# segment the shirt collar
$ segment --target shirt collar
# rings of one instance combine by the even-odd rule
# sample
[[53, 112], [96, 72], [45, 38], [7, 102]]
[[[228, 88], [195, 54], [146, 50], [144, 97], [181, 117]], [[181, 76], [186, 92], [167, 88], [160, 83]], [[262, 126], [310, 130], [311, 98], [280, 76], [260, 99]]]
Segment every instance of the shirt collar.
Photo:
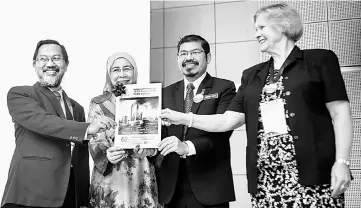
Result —
[[62, 98], [63, 96], [63, 90], [61, 87], [60, 89], [56, 91], [51, 89], [52, 88], [47, 88], [51, 91], [54, 92], [58, 92], [61, 96]]
[[[196, 90], [197, 90], [199, 86], [204, 79], [207, 73], [206, 72], [196, 80], [193, 82], [192, 82], [195, 88], [193, 89]], [[185, 90], [190, 82], [185, 78], [187, 77], [184, 77], [184, 80], [185, 88], [184, 88]]]

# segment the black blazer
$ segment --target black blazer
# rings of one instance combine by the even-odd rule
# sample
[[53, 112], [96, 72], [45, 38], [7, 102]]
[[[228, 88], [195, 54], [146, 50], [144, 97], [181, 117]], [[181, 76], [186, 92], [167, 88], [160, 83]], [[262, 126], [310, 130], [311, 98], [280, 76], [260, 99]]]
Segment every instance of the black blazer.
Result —
[[[304, 185], [329, 184], [331, 181], [331, 169], [335, 160], [335, 137], [331, 117], [325, 104], [332, 101], [348, 99], [337, 56], [332, 51], [320, 49], [306, 50], [300, 50], [296, 45], [286, 60], [288, 64], [285, 68], [283, 75], [283, 80], [284, 88], [282, 96], [286, 101], [285, 109], [287, 109], [289, 117], [287, 122], [294, 140], [300, 183]], [[251, 194], [256, 192], [257, 174], [257, 157], [258, 114], [258, 110], [261, 91], [264, 86], [272, 61], [272, 57], [269, 61], [259, 64], [248, 69], [243, 72], [242, 83], [235, 97], [229, 106], [228, 110], [245, 113], [245, 119], [247, 135], [246, 160], [248, 184], [248, 190]]]
[[[205, 205], [211, 205], [234, 201], [235, 197], [230, 157], [230, 146], [229, 141], [232, 131], [217, 133], [213, 133], [207, 132], [193, 128], [189, 128], [186, 139], [191, 141], [194, 145], [196, 150], [196, 155], [190, 156], [186, 158], [188, 177], [194, 194], [198, 201]], [[233, 82], [227, 80], [211, 77], [208, 73], [198, 88], [197, 94], [205, 89], [204, 95], [208, 95], [218, 93], [218, 97], [213, 99], [204, 100], [199, 103], [193, 103], [191, 111], [195, 114], [207, 115], [210, 114], [220, 114], [225, 112], [230, 102], [235, 95], [235, 86]], [[160, 168], [156, 168], [159, 193], [159, 202], [168, 204], [172, 198], [175, 190], [178, 176], [180, 156], [175, 153], [171, 153], [165, 156]], [[163, 108], [169, 108], [176, 111], [184, 112], [184, 81], [182, 80], [163, 89]], [[174, 135], [182, 140], [183, 130], [183, 125], [172, 125], [163, 129], [162, 138]]]
[[[83, 107], [73, 100], [69, 98], [73, 109], [74, 121], [68, 120], [65, 117], [60, 104], [53, 92], [37, 83], [33, 86], [25, 86], [13, 87], [9, 92], [7, 98], [9, 111], [14, 123], [16, 144], [14, 154], [11, 161], [9, 173], [1, 205], [10, 203], [34, 207], [61, 207], [64, 201], [68, 185], [71, 165], [73, 165], [77, 191], [77, 202], [78, 206], [88, 206], [89, 200], [89, 156], [87, 143], [83, 143], [86, 130], [89, 124], [85, 123], [85, 117]], [[72, 157], [70, 141], [75, 143]]]

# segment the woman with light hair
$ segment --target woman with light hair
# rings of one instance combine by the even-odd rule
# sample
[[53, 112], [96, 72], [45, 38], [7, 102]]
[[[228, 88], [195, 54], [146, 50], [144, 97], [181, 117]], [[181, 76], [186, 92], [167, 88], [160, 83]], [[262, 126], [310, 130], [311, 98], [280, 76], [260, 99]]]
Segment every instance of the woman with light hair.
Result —
[[[107, 207], [112, 208], [131, 208], [135, 207], [150, 208], [158, 207], [158, 194], [154, 168], [147, 158], [152, 156], [156, 153], [154, 149], [143, 149], [137, 148], [124, 150], [114, 146], [115, 129], [111, 129], [98, 134], [89, 141], [89, 150], [94, 161], [94, 165], [90, 188], [90, 207], [93, 208]], [[121, 84], [125, 85], [137, 83], [137, 69], [135, 61], [129, 54], [123, 53], [115, 53], [107, 60], [106, 75], [106, 83], [102, 95], [93, 98], [90, 104], [88, 122], [91, 122], [99, 116], [107, 116], [115, 121], [115, 113], [116, 109], [115, 104], [116, 97], [119, 90], [115, 88]]]
[[337, 56], [330, 50], [318, 49], [302, 50], [294, 44], [301, 38], [303, 31], [301, 17], [295, 8], [283, 3], [265, 6], [259, 9], [254, 16], [254, 22], [256, 31], [255, 36], [260, 45], [261, 51], [272, 56], [269, 60], [244, 70], [240, 87], [235, 98], [231, 102], [226, 113], [214, 115], [200, 115], [186, 114], [166, 109], [162, 111], [163, 124], [187, 125], [190, 127], [212, 132], [221, 132], [235, 129], [246, 123], [247, 136], [246, 161], [248, 185], [248, 190], [251, 195], [253, 207], [344, 207], [344, 193], [350, 184], [351, 178], [349, 164], [353, 133], [350, 107]]

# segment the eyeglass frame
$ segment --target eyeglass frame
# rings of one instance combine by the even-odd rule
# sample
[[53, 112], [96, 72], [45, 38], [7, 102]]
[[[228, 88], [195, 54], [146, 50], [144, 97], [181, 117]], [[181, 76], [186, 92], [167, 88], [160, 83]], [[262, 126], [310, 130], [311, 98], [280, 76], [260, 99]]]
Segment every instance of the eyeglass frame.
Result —
[[[43, 64], [47, 64], [50, 60], [54, 63], [60, 63], [60, 61], [64, 61], [65, 59], [60, 55], [56, 55], [52, 56], [49, 58], [48, 56], [42, 55], [40, 57], [36, 58], [36, 61], [38, 61]], [[59, 56], [59, 60], [54, 60], [54, 58], [58, 58]], [[45, 58], [45, 60], [39, 60], [42, 59]]]
[[[178, 52], [178, 57], [183, 58], [188, 57], [189, 54], [191, 57], [195, 57], [201, 55], [199, 54], [205, 53], [205, 51], [201, 49], [194, 49], [190, 51], [188, 51], [182, 50], [179, 54]], [[184, 53], [186, 54], [181, 54]]]

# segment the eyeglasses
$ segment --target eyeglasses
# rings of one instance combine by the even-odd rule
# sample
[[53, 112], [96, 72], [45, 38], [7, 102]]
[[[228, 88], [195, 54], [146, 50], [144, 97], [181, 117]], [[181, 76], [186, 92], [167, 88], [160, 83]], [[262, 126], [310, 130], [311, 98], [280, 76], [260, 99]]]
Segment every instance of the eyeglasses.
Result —
[[203, 53], [204, 51], [205, 53], [205, 51], [198, 49], [190, 51], [181, 51], [178, 55], [179, 57], [184, 58], [188, 56], [189, 53], [191, 56], [192, 57], [197, 56]]
[[51, 57], [50, 58], [46, 56], [41, 56], [38, 58], [36, 60], [43, 64], [45, 64], [49, 62], [49, 60], [52, 60], [53, 63], [59, 63], [64, 60], [61, 56], [57, 55]]
[[128, 73], [134, 70], [134, 68], [129, 66], [124, 66], [126, 67], [121, 68], [117, 66], [116, 67], [112, 67], [110, 70], [110, 72], [119, 73], [122, 71], [126, 73]]

